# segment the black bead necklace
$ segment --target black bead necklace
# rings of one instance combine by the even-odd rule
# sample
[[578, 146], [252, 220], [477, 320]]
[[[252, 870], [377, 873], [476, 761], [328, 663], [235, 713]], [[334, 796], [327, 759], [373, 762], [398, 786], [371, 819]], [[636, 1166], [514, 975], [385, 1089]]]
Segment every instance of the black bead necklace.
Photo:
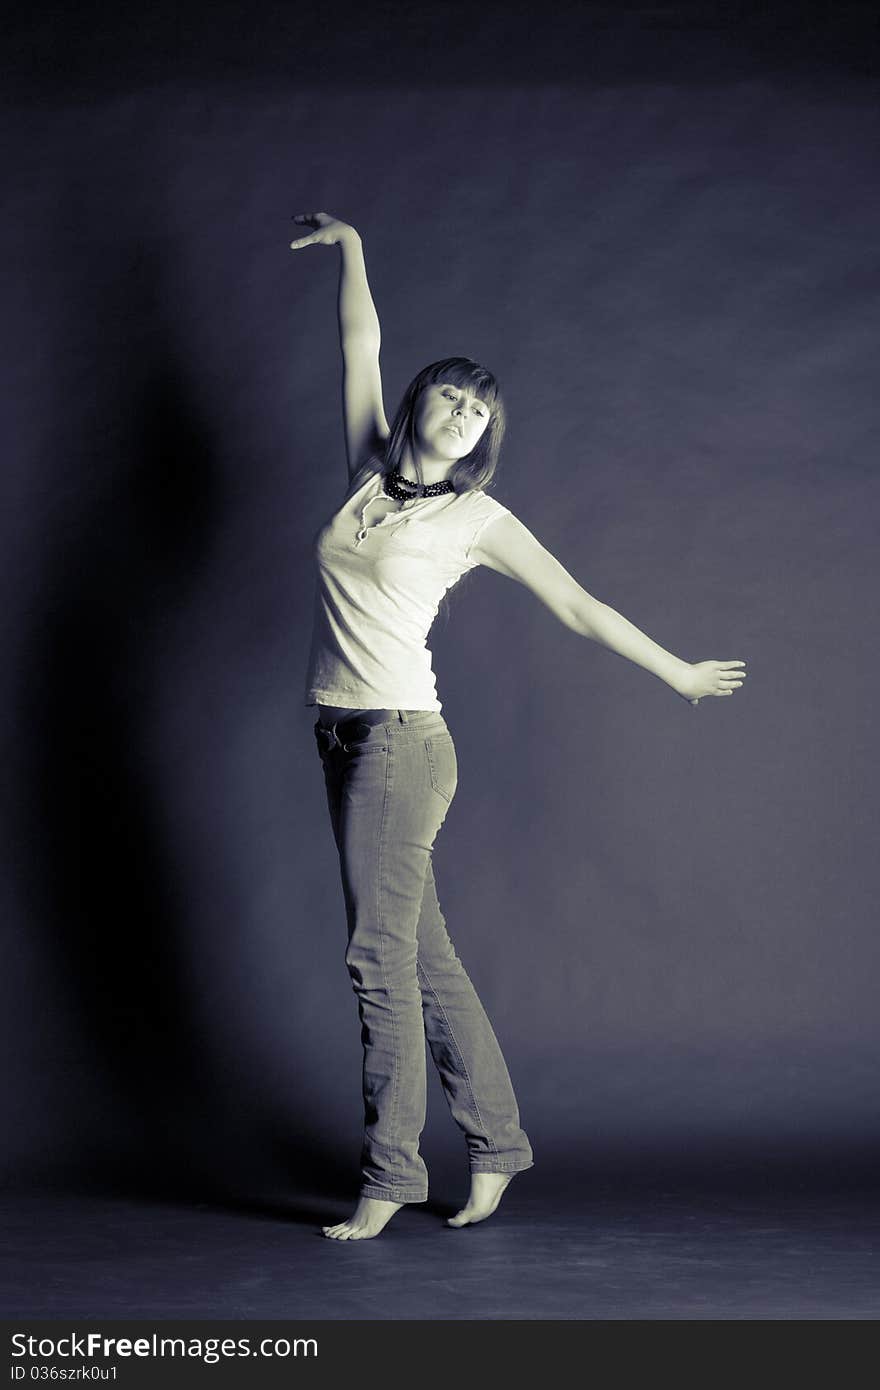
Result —
[[390, 497], [400, 501], [407, 501], [422, 497], [431, 497], [455, 491], [452, 481], [447, 479], [431, 484], [418, 483], [403, 476], [398, 468], [384, 478], [384, 490]]

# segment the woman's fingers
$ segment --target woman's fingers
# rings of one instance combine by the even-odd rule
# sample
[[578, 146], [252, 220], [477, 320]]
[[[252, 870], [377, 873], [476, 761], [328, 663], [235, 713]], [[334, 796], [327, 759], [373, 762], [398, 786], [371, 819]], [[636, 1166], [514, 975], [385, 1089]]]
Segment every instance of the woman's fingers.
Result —
[[[317, 225], [314, 213], [293, 214], [292, 220], [299, 225], [315, 227]], [[311, 243], [314, 238], [314, 234], [309, 234], [293, 241], [289, 244], [291, 249], [298, 249]]]
[[732, 689], [741, 686], [747, 675], [744, 661], [718, 662], [720, 680], [727, 687], [731, 687], [724, 693], [731, 693]]
[[728, 661], [709, 660], [698, 664], [695, 669], [699, 670], [701, 678], [698, 684], [703, 687], [697, 696], [684, 696], [693, 707], [697, 707], [700, 699], [709, 696], [727, 697], [742, 687], [746, 678], [745, 661], [737, 659]]
[[343, 225], [330, 215], [323, 212], [310, 212], [293, 215], [292, 220], [298, 225], [314, 228], [311, 234], [298, 238], [290, 244], [292, 249], [298, 249], [313, 244], [333, 244], [339, 240], [340, 231]]
[[715, 693], [721, 695], [732, 695], [736, 689], [741, 687], [745, 678], [745, 672], [737, 672], [727, 675], [722, 673], [720, 677], [720, 687]]

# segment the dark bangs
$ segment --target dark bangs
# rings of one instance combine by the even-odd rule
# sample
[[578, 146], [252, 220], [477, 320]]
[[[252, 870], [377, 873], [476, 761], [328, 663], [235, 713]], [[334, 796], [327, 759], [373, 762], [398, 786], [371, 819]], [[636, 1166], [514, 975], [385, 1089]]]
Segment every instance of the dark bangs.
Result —
[[425, 370], [424, 385], [437, 383], [442, 381], [470, 391], [482, 400], [492, 410], [500, 397], [500, 390], [496, 378], [489, 370], [473, 360], [460, 357], [451, 357], [432, 364]]

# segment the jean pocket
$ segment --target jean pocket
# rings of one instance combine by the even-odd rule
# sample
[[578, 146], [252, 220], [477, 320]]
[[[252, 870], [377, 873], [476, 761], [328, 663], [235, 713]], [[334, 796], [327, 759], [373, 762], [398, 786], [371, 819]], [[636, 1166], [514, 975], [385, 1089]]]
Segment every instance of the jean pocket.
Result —
[[446, 802], [451, 802], [457, 786], [458, 777], [457, 760], [454, 742], [450, 734], [433, 736], [425, 740], [425, 749], [432, 787]]
[[315, 738], [322, 760], [337, 749], [345, 753], [354, 753], [361, 754], [387, 751], [387, 747], [384, 743], [376, 742], [372, 735], [372, 726], [365, 724], [353, 727], [348, 738], [341, 740], [336, 729], [321, 725], [319, 720], [314, 727]]

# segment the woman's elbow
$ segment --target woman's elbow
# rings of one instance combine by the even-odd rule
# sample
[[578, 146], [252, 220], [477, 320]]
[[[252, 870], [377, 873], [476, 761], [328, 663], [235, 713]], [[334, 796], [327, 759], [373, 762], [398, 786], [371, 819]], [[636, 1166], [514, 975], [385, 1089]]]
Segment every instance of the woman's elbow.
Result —
[[561, 619], [568, 627], [579, 635], [589, 638], [595, 637], [599, 615], [604, 606], [601, 602], [582, 590], [573, 597], [559, 615]]

